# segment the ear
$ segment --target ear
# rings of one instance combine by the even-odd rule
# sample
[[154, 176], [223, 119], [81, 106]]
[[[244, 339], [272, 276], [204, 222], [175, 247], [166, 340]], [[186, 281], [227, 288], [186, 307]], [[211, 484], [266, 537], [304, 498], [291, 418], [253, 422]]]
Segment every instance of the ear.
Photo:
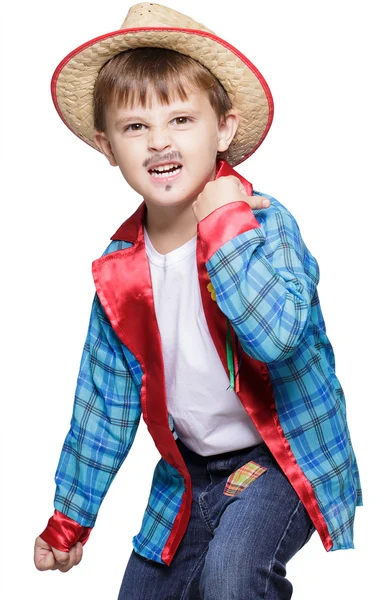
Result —
[[218, 147], [218, 152], [223, 152], [227, 150], [231, 143], [236, 133], [239, 123], [239, 116], [237, 110], [233, 109], [227, 113], [227, 115], [223, 118], [219, 124]]
[[109, 162], [111, 166], [119, 166], [114, 156], [112, 148], [110, 143], [105, 133], [103, 132], [95, 131], [94, 135], [94, 139], [95, 143], [100, 151], [105, 155]]

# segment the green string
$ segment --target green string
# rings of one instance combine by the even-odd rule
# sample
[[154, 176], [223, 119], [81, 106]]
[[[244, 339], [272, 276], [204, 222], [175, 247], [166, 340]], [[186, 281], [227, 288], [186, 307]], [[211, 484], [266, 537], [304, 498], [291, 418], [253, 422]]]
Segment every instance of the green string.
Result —
[[230, 326], [230, 322], [227, 317], [227, 326], [226, 345], [227, 361], [228, 369], [230, 377], [230, 389], [234, 390], [234, 372], [233, 351], [231, 333]]

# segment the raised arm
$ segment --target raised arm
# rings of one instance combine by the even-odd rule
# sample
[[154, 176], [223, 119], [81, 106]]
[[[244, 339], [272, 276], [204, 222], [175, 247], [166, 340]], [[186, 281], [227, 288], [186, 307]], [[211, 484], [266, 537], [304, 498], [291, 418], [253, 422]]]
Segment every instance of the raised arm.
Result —
[[206, 266], [214, 288], [218, 305], [230, 321], [245, 352], [255, 359], [268, 363], [285, 359], [295, 352], [310, 321], [311, 303], [316, 301], [316, 287], [319, 276], [317, 263], [304, 244], [297, 223], [290, 213], [271, 197], [271, 205], [268, 210], [254, 211], [244, 202], [233, 202], [215, 210], [199, 223], [198, 227], [200, 236], [205, 248]]

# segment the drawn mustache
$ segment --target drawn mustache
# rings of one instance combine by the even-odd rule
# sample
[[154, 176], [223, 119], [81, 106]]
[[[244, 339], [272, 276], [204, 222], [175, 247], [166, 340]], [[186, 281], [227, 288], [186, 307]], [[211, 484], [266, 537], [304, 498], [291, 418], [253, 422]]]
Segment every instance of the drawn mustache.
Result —
[[157, 154], [150, 157], [146, 159], [143, 163], [143, 167], [146, 168], [151, 166], [151, 165], [166, 161], [170, 163], [173, 162], [177, 161], [181, 161], [182, 159], [181, 153], [177, 151], [173, 151], [163, 155]]

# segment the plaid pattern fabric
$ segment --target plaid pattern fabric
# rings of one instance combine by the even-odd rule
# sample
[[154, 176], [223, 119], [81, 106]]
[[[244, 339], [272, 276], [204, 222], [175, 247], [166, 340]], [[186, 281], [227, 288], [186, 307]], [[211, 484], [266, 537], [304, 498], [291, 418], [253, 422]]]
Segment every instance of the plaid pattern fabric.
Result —
[[230, 320], [244, 349], [251, 357], [267, 363], [280, 423], [298, 464], [311, 484], [333, 541], [333, 550], [352, 547], [352, 531], [355, 509], [362, 501], [358, 470], [347, 427], [344, 394], [334, 371], [335, 365], [333, 351], [327, 336], [316, 287], [319, 277], [318, 264], [304, 244], [297, 223], [289, 212], [274, 198], [264, 194], [271, 199], [271, 208], [253, 211], [261, 227], [246, 232], [229, 241], [213, 255], [206, 266], [215, 291], [218, 305]]
[[254, 481], [264, 473], [267, 469], [253, 461], [250, 461], [238, 469], [228, 477], [224, 491], [224, 495], [230, 496], [234, 496], [240, 493], [244, 490]]
[[70, 430], [65, 440], [55, 477], [56, 485], [55, 508], [86, 527], [93, 527], [99, 507], [113, 479], [132, 445], [141, 415], [140, 395], [141, 369], [138, 363], [128, 349], [122, 346], [111, 326], [96, 295], [93, 305], [88, 333], [82, 357], [75, 398]]
[[176, 516], [180, 508], [182, 495], [184, 491], [184, 482], [177, 470], [161, 458], [155, 469], [149, 501], [145, 512], [141, 529], [139, 533], [133, 539], [133, 546], [136, 552], [145, 557], [162, 563], [161, 554], [170, 533]]
[[[343, 392], [334, 372], [334, 360], [331, 346], [327, 338], [316, 290], [318, 279], [318, 265], [305, 246], [295, 220], [282, 205], [271, 197], [271, 208], [254, 212], [261, 227], [236, 236], [217, 251], [206, 264], [218, 305], [230, 320], [245, 351], [257, 359], [268, 363], [279, 419], [296, 459], [312, 486], [333, 540], [333, 550], [352, 547], [352, 528], [355, 505], [361, 503], [358, 473], [346, 423]], [[101, 503], [115, 475], [132, 445], [141, 415], [140, 401], [142, 370], [134, 355], [120, 341], [114, 332], [96, 295], [94, 302], [77, 385], [71, 428], [65, 440], [56, 475], [55, 508], [86, 527], [93, 527]], [[161, 556], [179, 509], [184, 489], [183, 479], [176, 469], [161, 459], [155, 470], [151, 492], [140, 532], [133, 540], [135, 550], [144, 557], [163, 563]], [[105, 254], [129, 247], [130, 243], [114, 241], [110, 244]], [[242, 472], [230, 485], [244, 485], [243, 477], [251, 476]]]

